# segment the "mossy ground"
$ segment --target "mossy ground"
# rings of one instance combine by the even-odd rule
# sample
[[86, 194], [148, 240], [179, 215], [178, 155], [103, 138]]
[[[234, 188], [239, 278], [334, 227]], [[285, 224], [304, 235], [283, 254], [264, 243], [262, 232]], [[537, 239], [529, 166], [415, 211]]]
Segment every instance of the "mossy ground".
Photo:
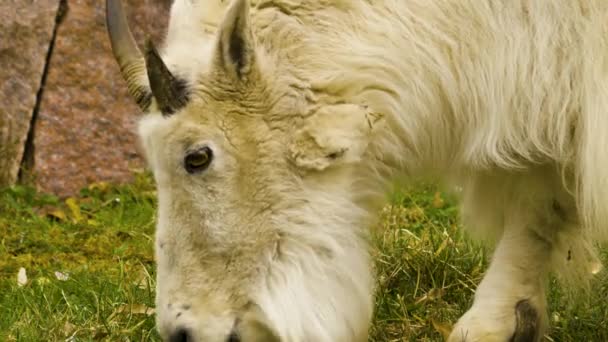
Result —
[[[153, 253], [155, 198], [154, 187], [148, 175], [140, 173], [132, 184], [121, 186], [97, 184], [82, 190], [80, 196], [65, 200], [39, 193], [28, 187], [14, 187], [0, 191], [0, 341], [158, 341], [159, 337], [154, 328], [154, 299], [155, 277]], [[374, 233], [376, 263], [378, 275], [377, 305], [370, 341], [441, 341], [443, 332], [469, 307], [476, 284], [480, 281], [486, 266], [489, 252], [469, 240], [460, 228], [454, 200], [430, 186], [422, 185], [393, 194], [391, 205], [384, 208], [380, 227]], [[604, 270], [594, 283], [590, 298], [573, 302], [565, 300], [562, 291], [555, 282], [551, 282], [550, 299], [552, 329], [546, 337], [546, 341], [608, 341], [608, 276]], [[28, 279], [22, 286], [18, 282], [18, 273], [23, 268]], [[602, 255], [608, 261], [608, 249]]]

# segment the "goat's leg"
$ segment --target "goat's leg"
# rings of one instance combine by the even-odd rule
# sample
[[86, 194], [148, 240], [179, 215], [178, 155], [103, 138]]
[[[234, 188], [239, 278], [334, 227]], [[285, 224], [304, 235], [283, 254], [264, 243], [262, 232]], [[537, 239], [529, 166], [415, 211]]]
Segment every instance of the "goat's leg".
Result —
[[493, 342], [522, 341], [531, 342], [540, 341], [546, 324], [546, 309], [545, 286], [552, 249], [550, 240], [538, 233], [543, 230], [533, 226], [535, 221], [521, 217], [521, 213], [515, 213], [505, 224], [503, 235], [495, 251], [490, 267], [477, 289], [472, 307], [459, 319], [449, 338], [448, 342], [469, 342], [476, 341]]

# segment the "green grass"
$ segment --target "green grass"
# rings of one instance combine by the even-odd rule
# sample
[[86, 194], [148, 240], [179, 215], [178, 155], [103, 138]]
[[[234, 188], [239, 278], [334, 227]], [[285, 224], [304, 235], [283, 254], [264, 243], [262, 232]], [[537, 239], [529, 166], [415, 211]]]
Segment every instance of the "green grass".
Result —
[[[155, 206], [153, 188], [148, 177], [139, 176], [133, 185], [107, 189], [103, 185], [95, 189], [82, 191], [82, 196], [68, 200], [69, 205], [52, 196], [37, 194], [27, 187], [17, 187], [0, 192], [0, 341], [142, 341], [159, 340], [154, 328], [154, 317], [150, 309], [154, 306], [154, 268], [153, 255], [154, 211]], [[17, 283], [17, 275], [21, 266], [27, 270], [28, 283], [21, 288]]]
[[[0, 341], [158, 341], [159, 337], [154, 328], [154, 276], [153, 247], [155, 195], [150, 176], [141, 174], [132, 184], [118, 187], [98, 184], [83, 190], [79, 196], [64, 201], [26, 187], [15, 187], [0, 191]], [[375, 257], [378, 275], [377, 304], [370, 341], [442, 341], [441, 331], [447, 329], [470, 305], [474, 290], [487, 265], [488, 254], [484, 249], [467, 240], [459, 226], [454, 200], [439, 192], [432, 186], [420, 186], [395, 194], [390, 205], [382, 211], [382, 225], [375, 230]], [[608, 277], [604, 271], [595, 283], [590, 299], [573, 302], [565, 301], [561, 290], [555, 283], [551, 283], [550, 298], [552, 329], [546, 341], [608, 341]], [[28, 281], [24, 286], [18, 286], [17, 275], [21, 266], [26, 270]], [[608, 261], [608, 251], [602, 256]]]
[[[475, 288], [481, 279], [488, 263], [490, 251], [468, 239], [459, 223], [455, 200], [437, 191], [434, 186], [422, 186], [399, 192], [393, 197], [391, 205], [382, 211], [382, 225], [375, 233], [377, 250], [376, 261], [379, 277], [377, 295], [375, 321], [371, 341], [442, 341], [441, 330], [445, 331], [470, 307]], [[563, 290], [555, 280], [550, 282], [549, 298], [551, 330], [545, 337], [545, 341], [608, 341], [608, 272], [604, 271], [599, 274], [593, 284], [590, 297], [567, 300]], [[603, 262], [608, 261], [608, 249], [603, 249]]]

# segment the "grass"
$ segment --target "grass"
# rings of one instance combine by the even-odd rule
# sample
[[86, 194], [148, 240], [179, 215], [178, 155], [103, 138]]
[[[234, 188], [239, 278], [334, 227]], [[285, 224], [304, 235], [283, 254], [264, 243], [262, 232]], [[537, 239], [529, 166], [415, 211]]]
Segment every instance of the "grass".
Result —
[[[31, 188], [19, 186], [0, 191], [0, 341], [158, 341], [159, 337], [154, 328], [154, 268], [152, 244], [154, 229], [155, 192], [149, 176], [141, 174], [128, 186], [92, 185], [75, 198], [60, 200], [53, 196], [37, 193]], [[423, 185], [393, 194], [391, 204], [382, 211], [382, 225], [375, 230], [375, 254], [378, 276], [377, 305], [370, 341], [441, 341], [443, 332], [470, 306], [475, 287], [487, 266], [488, 252], [468, 240], [460, 228], [453, 199], [437, 191], [434, 187]], [[550, 298], [552, 329], [546, 341], [608, 341], [608, 277], [604, 271], [595, 283], [590, 300], [566, 301], [558, 284], [551, 283]], [[25, 269], [28, 281], [20, 286], [17, 276], [21, 268]], [[602, 256], [608, 261], [608, 251]]]
[[[152, 243], [154, 228], [154, 194], [148, 177], [140, 176], [128, 187], [109, 188], [102, 184], [83, 191], [80, 197], [61, 201], [52, 196], [38, 194], [26, 187], [11, 188], [0, 193], [0, 291], [0, 341], [142, 341], [159, 340], [154, 328], [153, 304], [154, 300], [154, 269]], [[24, 287], [17, 284], [17, 274], [22, 266], [26, 271], [28, 282]]]
[[[451, 325], [470, 307], [476, 286], [481, 279], [488, 263], [490, 252], [467, 238], [460, 226], [454, 199], [439, 192], [432, 186], [419, 186], [395, 194], [391, 202], [382, 212], [382, 226], [375, 231], [376, 263], [379, 275], [375, 315], [371, 341], [443, 341], [442, 334], [448, 332]], [[608, 275], [604, 270], [594, 282], [590, 297], [567, 299], [564, 291], [554, 279], [550, 282], [549, 299], [551, 330], [545, 337], [545, 341], [608, 341]], [[603, 262], [608, 261], [608, 249], [603, 249]]]

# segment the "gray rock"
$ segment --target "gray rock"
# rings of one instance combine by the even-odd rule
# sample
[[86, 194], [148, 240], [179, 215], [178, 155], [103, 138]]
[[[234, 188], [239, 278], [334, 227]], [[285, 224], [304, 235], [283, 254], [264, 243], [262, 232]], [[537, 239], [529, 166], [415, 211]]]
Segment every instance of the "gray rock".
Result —
[[27, 137], [36, 102], [37, 95], [42, 79], [48, 52], [51, 41], [60, 0], [31, 1], [15, 0], [2, 0], [0, 4], [0, 188], [14, 183], [17, 179]]
[[[132, 168], [140, 168], [143, 164], [137, 149], [137, 143], [134, 131], [134, 124], [140, 111], [127, 93], [126, 85], [113, 58], [105, 25], [105, 1], [95, 0], [68, 1], [68, 10], [58, 29], [52, 57], [49, 64], [47, 78], [35, 127], [34, 163], [36, 183], [41, 190], [64, 196], [73, 194], [83, 187], [93, 182], [106, 181], [118, 183], [131, 180]], [[123, 0], [135, 38], [141, 44], [149, 33], [159, 42], [167, 25], [170, 1], [164, 0]]]

